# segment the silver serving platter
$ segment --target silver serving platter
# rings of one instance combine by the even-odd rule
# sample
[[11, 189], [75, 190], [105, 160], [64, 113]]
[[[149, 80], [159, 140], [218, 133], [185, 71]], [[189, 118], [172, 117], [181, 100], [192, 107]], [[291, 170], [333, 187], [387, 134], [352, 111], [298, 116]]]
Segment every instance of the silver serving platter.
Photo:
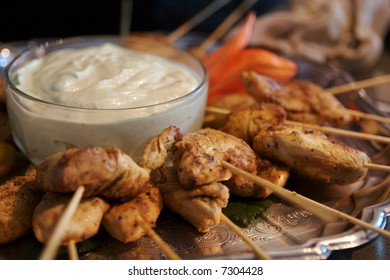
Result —
[[[242, 229], [248, 237], [264, 250], [274, 259], [327, 259], [332, 251], [357, 247], [374, 239], [379, 234], [342, 221], [335, 223], [325, 223], [311, 213], [279, 200], [276, 198], [263, 217], [252, 221], [250, 225]], [[168, 209], [164, 209], [157, 223], [156, 231], [182, 259], [254, 259], [255, 255], [248, 246], [226, 225], [222, 223], [214, 227], [206, 234], [199, 233], [194, 227], [182, 218]], [[352, 185], [321, 187], [313, 185], [307, 186], [301, 185], [287, 186], [297, 192], [381, 228], [385, 228], [387, 219], [390, 214], [390, 177], [387, 173], [371, 170], [365, 179]], [[144, 237], [135, 242], [125, 244], [114, 239], [102, 230], [98, 235], [91, 240], [96, 244], [94, 248], [80, 255], [80, 259], [166, 259], [165, 254], [150, 238]], [[353, 80], [349, 74], [337, 69], [296, 58], [292, 58], [299, 64], [299, 71], [296, 78], [308, 79], [325, 88], [343, 84]], [[379, 99], [374, 90], [363, 92], [351, 92], [339, 95], [340, 100], [348, 104], [353, 103], [364, 110], [378, 114], [389, 114], [389, 100]], [[390, 165], [390, 148], [383, 145], [357, 140], [339, 138], [348, 144], [368, 153], [373, 161], [383, 164]], [[30, 242], [34, 243], [33, 237], [29, 236], [20, 241], [10, 244], [0, 246], [0, 258], [10, 259], [22, 257], [14, 251]]]
[[[280, 201], [275, 201], [267, 211], [264, 217], [255, 220], [248, 226], [242, 229], [248, 237], [264, 250], [274, 259], [327, 259], [332, 251], [353, 248], [366, 243], [375, 238], [379, 234], [342, 221], [335, 223], [325, 223], [311, 213]], [[390, 177], [386, 172], [370, 171], [365, 179], [352, 185], [321, 187], [313, 185], [307, 186], [293, 186], [295, 191], [378, 227], [383, 229], [386, 225], [387, 218], [390, 214]], [[245, 243], [226, 225], [222, 223], [212, 228], [210, 232], [203, 234], [199, 233], [186, 221], [174, 213], [167, 211], [159, 218], [156, 231], [183, 259], [254, 259], [255, 255]], [[134, 242], [125, 244], [107, 237], [102, 247], [85, 255], [83, 259], [164, 259], [165, 255], [155, 243], [146, 237]], [[292, 58], [299, 64], [299, 71], [296, 78], [308, 79], [326, 88], [346, 83], [353, 80], [349, 74], [337, 69], [296, 58]], [[339, 138], [343, 141], [352, 146], [367, 152], [373, 161], [386, 165], [390, 165], [390, 147], [359, 140]], [[353, 103], [362, 108], [370, 101], [371, 105], [378, 101], [374, 90], [365, 92], [364, 99], [361, 93], [355, 91], [339, 95], [341, 101], [349, 104]], [[372, 113], [387, 114], [390, 110], [387, 101], [381, 100], [381, 109], [386, 107], [385, 112], [376, 111]]]

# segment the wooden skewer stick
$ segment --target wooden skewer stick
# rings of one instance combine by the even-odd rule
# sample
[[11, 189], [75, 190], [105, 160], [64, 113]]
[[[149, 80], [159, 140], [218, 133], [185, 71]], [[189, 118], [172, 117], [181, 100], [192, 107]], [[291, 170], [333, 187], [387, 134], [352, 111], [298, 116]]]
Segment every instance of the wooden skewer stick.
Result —
[[68, 250], [69, 259], [72, 260], [78, 260], [79, 258], [77, 250], [76, 244], [74, 240], [71, 240], [69, 243], [67, 248]]
[[339, 219], [343, 219], [351, 223], [373, 231], [382, 235], [390, 239], [390, 232], [377, 227], [373, 225], [334, 209], [310, 199], [299, 194], [280, 187], [264, 179], [254, 175], [236, 167], [228, 162], [222, 161], [221, 164], [236, 174], [243, 176], [257, 184], [263, 187], [270, 189], [276, 195], [290, 203], [294, 204], [302, 208], [327, 221], [336, 221]]
[[204, 55], [218, 39], [219, 39], [235, 24], [258, 0], [245, 0], [211, 33], [209, 37], [206, 38], [201, 45], [196, 48], [196, 52], [200, 57]]
[[[284, 124], [314, 129], [325, 133], [342, 136], [351, 137], [359, 139], [370, 140], [390, 144], [390, 138], [388, 137], [359, 132], [352, 131], [348, 130], [329, 127], [321, 126], [313, 124], [299, 122], [288, 120], [284, 120]], [[231, 111], [227, 109], [214, 107], [210, 106], [207, 106], [206, 111], [211, 113], [224, 114], [228, 115]]]
[[161, 238], [147, 223], [141, 216], [137, 216], [136, 219], [137, 223], [141, 226], [149, 237], [160, 247], [170, 260], [181, 260], [181, 258], [164, 242]]
[[358, 132], [330, 127], [321, 126], [313, 124], [299, 122], [287, 120], [283, 121], [287, 125], [296, 126], [313, 129], [319, 131], [330, 134], [341, 136], [351, 137], [359, 139], [376, 141], [379, 142], [390, 144], [390, 138], [388, 137], [371, 134], [366, 133]]
[[373, 114], [365, 113], [360, 111], [348, 109], [345, 109], [345, 114], [350, 115], [356, 116], [361, 118], [366, 119], [372, 120], [384, 123], [390, 124], [390, 118], [388, 117]]
[[375, 170], [382, 171], [390, 172], [390, 166], [382, 165], [371, 163], [365, 163], [364, 166], [365, 167], [369, 169]]
[[80, 186], [75, 192], [72, 197], [68, 205], [64, 211], [55, 228], [44, 249], [40, 257], [41, 260], [47, 260], [54, 259], [57, 253], [62, 239], [64, 235], [66, 226], [68, 225], [80, 202], [85, 189], [84, 186]]
[[367, 79], [359, 81], [349, 83], [342, 85], [329, 88], [324, 90], [325, 91], [332, 94], [338, 94], [357, 89], [370, 87], [390, 82], [390, 74], [386, 74], [388, 75], [384, 75]]
[[216, 0], [212, 2], [198, 13], [173, 31], [167, 36], [167, 38], [170, 42], [174, 42], [192, 29], [197, 25], [206, 19], [217, 11], [228, 3], [232, 1], [230, 0]]
[[269, 260], [272, 258], [269, 256], [258, 246], [242, 232], [241, 228], [240, 228], [231, 221], [228, 217], [223, 214], [221, 214], [221, 221], [227, 224], [247, 245], [249, 245], [254, 252], [258, 259]]
[[213, 113], [225, 115], [229, 115], [231, 112], [231, 110], [223, 108], [216, 107], [212, 106], [207, 106], [206, 108], [206, 112], [211, 113]]

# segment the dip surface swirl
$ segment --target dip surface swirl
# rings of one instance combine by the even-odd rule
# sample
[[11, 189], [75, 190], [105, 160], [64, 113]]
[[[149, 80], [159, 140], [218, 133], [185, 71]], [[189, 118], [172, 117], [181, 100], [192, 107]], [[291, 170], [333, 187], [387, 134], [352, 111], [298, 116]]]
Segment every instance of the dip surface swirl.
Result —
[[185, 66], [156, 55], [128, 49], [109, 43], [98, 46], [79, 49], [65, 49], [56, 51], [39, 58], [35, 59], [19, 69], [17, 73], [18, 89], [33, 97], [52, 103], [74, 107], [107, 109], [124, 108], [132, 108], [157, 104], [172, 100], [187, 94], [196, 88], [199, 83], [194, 74]]

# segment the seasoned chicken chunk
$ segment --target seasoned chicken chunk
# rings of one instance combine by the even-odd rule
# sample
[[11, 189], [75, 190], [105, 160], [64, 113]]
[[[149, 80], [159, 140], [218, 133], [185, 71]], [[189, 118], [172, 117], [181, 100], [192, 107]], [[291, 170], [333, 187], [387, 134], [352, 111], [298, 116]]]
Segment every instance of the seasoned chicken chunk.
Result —
[[149, 173], [145, 170], [137, 165], [130, 157], [116, 148], [105, 148], [93, 146], [78, 148], [71, 148], [63, 152], [59, 152], [44, 159], [37, 169], [37, 186], [41, 189], [45, 191], [64, 193], [73, 192], [80, 186], [85, 186], [84, 196], [91, 196], [99, 194], [112, 198], [133, 197], [137, 195], [141, 190], [143, 185], [149, 180]]
[[126, 243], [137, 240], [146, 234], [144, 227], [139, 224], [136, 217], [140, 217], [148, 226], [152, 228], [156, 226], [156, 222], [159, 216], [163, 206], [163, 200], [159, 189], [153, 183], [148, 182], [145, 187], [145, 191], [141, 193], [136, 197], [132, 199], [112, 206], [105, 214], [103, 218], [103, 226], [109, 234], [120, 241]]
[[[209, 105], [213, 107], [226, 109], [232, 112], [238, 110], [255, 107], [259, 105], [259, 103], [253, 97], [248, 94], [244, 93], [233, 93], [229, 94], [223, 95], [219, 98], [215, 100]], [[227, 121], [228, 115], [217, 113], [207, 113], [204, 119], [204, 126], [216, 129], [220, 129]]]
[[251, 145], [254, 137], [260, 130], [266, 130], [273, 126], [277, 125], [281, 123], [285, 120], [287, 115], [285, 110], [280, 106], [275, 104], [269, 103], [265, 103], [257, 108], [249, 108], [238, 110], [231, 112], [225, 125], [220, 129], [227, 133], [235, 136], [242, 139], [250, 145]]
[[[102, 199], [97, 197], [89, 197], [81, 200], [77, 208], [65, 230], [65, 233], [61, 241], [61, 245], [68, 245], [69, 241], [79, 242], [83, 241], [97, 234], [100, 226], [103, 215], [109, 208], [109, 204]], [[32, 224], [35, 236], [41, 243], [47, 243], [56, 227], [58, 222], [72, 197], [72, 195], [46, 192], [42, 200], [37, 206], [34, 211]]]
[[231, 180], [236, 186], [250, 185], [254, 183], [242, 177], [234, 175], [221, 164], [221, 161], [226, 161], [253, 174], [256, 174], [256, 155], [249, 145], [243, 140], [234, 136], [215, 129], [207, 128], [187, 133], [186, 133], [181, 141], [174, 144], [171, 150], [173, 165], [177, 172], [179, 180], [182, 186], [186, 188], [191, 188], [216, 182]]
[[327, 184], [342, 185], [353, 183], [365, 176], [367, 172], [365, 165], [369, 160], [368, 154], [355, 149], [331, 138], [320, 132], [298, 127], [280, 126], [271, 130], [264, 130], [259, 132], [255, 137], [253, 141], [253, 149], [263, 157], [276, 162], [282, 163], [290, 168], [290, 170], [308, 179]]
[[345, 108], [339, 100], [333, 95], [327, 92], [322, 88], [313, 82], [306, 80], [292, 80], [287, 82], [283, 85], [268, 77], [256, 73], [252, 72], [244, 72], [242, 75], [243, 82], [249, 94], [255, 98], [259, 102], [269, 102], [281, 105], [287, 112], [287, 119], [303, 122], [312, 123], [321, 125], [326, 122], [338, 126], [342, 126], [359, 121], [356, 117], [345, 113]]
[[[290, 175], [289, 168], [282, 164], [277, 164], [268, 160], [258, 158], [257, 167], [257, 176], [258, 176], [280, 187], [285, 187], [285, 186]], [[241, 197], [265, 198], [272, 194], [271, 190], [260, 186], [255, 184], [251, 186], [237, 186], [227, 181], [226, 185], [229, 189], [231, 194]]]
[[43, 194], [35, 189], [34, 184], [35, 176], [25, 175], [27, 176], [17, 176], [0, 186], [0, 244], [11, 242], [21, 237], [30, 231], [32, 227], [32, 219], [33, 211], [40, 201]]
[[170, 176], [169, 180], [163, 184], [158, 185], [162, 193], [164, 204], [173, 211], [177, 213], [187, 220], [201, 232], [208, 232], [212, 226], [219, 224], [222, 212], [222, 208], [226, 207], [229, 199], [229, 188], [218, 182], [211, 182], [213, 183], [203, 185], [193, 189], [183, 189], [180, 183], [175, 176]]
[[154, 182], [163, 182], [166, 178], [166, 166], [168, 157], [168, 153], [172, 146], [172, 145], [182, 139], [183, 135], [179, 128], [172, 126], [165, 129], [158, 135], [152, 138], [147, 144], [144, 149], [143, 153], [140, 158], [138, 164], [145, 169], [151, 174], [151, 180]]

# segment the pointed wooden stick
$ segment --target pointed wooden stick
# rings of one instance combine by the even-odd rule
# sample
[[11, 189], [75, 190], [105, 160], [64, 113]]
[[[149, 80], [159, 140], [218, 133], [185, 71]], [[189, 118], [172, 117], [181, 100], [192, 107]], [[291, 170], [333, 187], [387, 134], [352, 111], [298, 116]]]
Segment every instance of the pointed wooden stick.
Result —
[[141, 216], [137, 216], [136, 219], [137, 223], [143, 228], [146, 233], [162, 250], [167, 256], [169, 260], [181, 260], [181, 258], [164, 242], [161, 238], [148, 224]]
[[294, 204], [302, 208], [327, 221], [336, 221], [339, 219], [343, 219], [351, 223], [373, 231], [382, 235], [385, 237], [390, 238], [390, 232], [377, 227], [373, 225], [334, 209], [310, 199], [299, 194], [280, 187], [264, 179], [254, 175], [236, 167], [228, 162], [222, 161], [221, 164], [230, 170], [234, 173], [243, 176], [257, 184], [268, 189], [272, 190], [274, 194], [285, 200], [290, 203]]
[[223, 214], [221, 214], [221, 221], [227, 224], [247, 245], [249, 245], [254, 252], [258, 259], [266, 260], [270, 260], [272, 258], [265, 253], [265, 252], [243, 233], [241, 228], [240, 228], [231, 221], [228, 217]]
[[235, 24], [258, 0], [245, 0], [220, 24], [211, 34], [210, 36], [206, 38], [201, 45], [196, 48], [196, 52], [200, 57], [204, 55], [218, 39], [219, 39]]
[[231, 112], [231, 110], [223, 108], [216, 107], [212, 106], [207, 106], [206, 108], [206, 112], [211, 113], [213, 113], [225, 115], [229, 115]]
[[167, 38], [170, 42], [174, 42], [175, 41], [184, 35], [192, 29], [197, 25], [209, 17], [228, 3], [232, 1], [230, 0], [217, 0], [213, 1], [198, 13], [173, 31], [167, 36]]
[[365, 163], [364, 166], [365, 167], [369, 169], [381, 171], [390, 172], [390, 166], [382, 165], [371, 163]]
[[40, 257], [41, 260], [47, 260], [54, 259], [57, 253], [61, 243], [61, 241], [65, 233], [65, 229], [71, 220], [73, 215], [77, 209], [78, 205], [80, 202], [85, 189], [84, 186], [80, 186], [75, 192], [72, 197], [68, 205], [65, 209], [57, 224], [42, 253]]
[[68, 251], [69, 259], [72, 260], [78, 260], [79, 258], [77, 250], [76, 244], [74, 240], [71, 240], [68, 245], [67, 247]]
[[283, 121], [287, 125], [296, 126], [300, 127], [313, 129], [319, 131], [329, 134], [349, 137], [366, 140], [370, 140], [385, 143], [390, 144], [390, 138], [388, 137], [371, 134], [366, 133], [358, 132], [330, 127], [321, 126], [313, 124], [299, 122], [287, 120]]
[[390, 74], [380, 76], [367, 79], [349, 83], [342, 85], [329, 88], [323, 90], [325, 91], [332, 94], [338, 94], [362, 88], [365, 88], [375, 86], [380, 84], [389, 83], [390, 81]]
[[346, 109], [344, 110], [346, 115], [351, 115], [356, 116], [361, 118], [366, 119], [372, 120], [388, 124], [390, 124], [390, 118], [388, 117], [372, 114], [366, 113], [359, 111], [350, 109]]

